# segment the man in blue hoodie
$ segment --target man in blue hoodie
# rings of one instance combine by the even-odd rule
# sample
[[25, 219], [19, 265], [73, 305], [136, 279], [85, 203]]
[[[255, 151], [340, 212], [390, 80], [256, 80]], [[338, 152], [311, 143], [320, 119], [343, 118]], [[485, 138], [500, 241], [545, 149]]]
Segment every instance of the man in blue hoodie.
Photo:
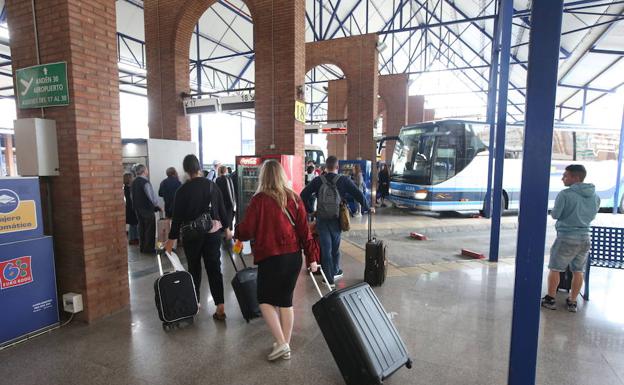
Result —
[[556, 310], [555, 297], [560, 278], [560, 272], [565, 272], [569, 265], [573, 275], [570, 295], [566, 300], [567, 309], [571, 312], [577, 312], [577, 298], [583, 283], [586, 261], [591, 244], [590, 237], [590, 224], [596, 216], [600, 206], [600, 199], [595, 193], [595, 185], [583, 182], [587, 173], [583, 165], [574, 164], [566, 167], [562, 180], [567, 189], [562, 190], [556, 197], [555, 205], [551, 212], [551, 216], [556, 220], [557, 237], [551, 249], [548, 280], [548, 294], [542, 298], [541, 305], [549, 309]]

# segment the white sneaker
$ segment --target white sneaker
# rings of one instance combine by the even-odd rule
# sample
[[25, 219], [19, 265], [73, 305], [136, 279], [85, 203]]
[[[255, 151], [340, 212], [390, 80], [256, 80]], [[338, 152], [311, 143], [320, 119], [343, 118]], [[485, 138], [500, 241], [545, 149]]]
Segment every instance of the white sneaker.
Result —
[[273, 361], [284, 356], [285, 354], [290, 353], [290, 348], [288, 344], [284, 343], [284, 344], [275, 346], [272, 351], [267, 357], [268, 361]]
[[[285, 353], [282, 357], [282, 359], [286, 360], [290, 360], [291, 358], [291, 353], [289, 352], [287, 353]], [[277, 342], [274, 342], [272, 346], [273, 346], [273, 349], [275, 349], [277, 345]]]

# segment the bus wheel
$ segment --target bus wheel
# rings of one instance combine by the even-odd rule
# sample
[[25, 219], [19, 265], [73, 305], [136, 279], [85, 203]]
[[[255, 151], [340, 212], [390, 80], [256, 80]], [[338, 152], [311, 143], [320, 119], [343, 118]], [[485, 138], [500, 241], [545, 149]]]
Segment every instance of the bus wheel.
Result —
[[[507, 197], [506, 192], [505, 194], [504, 190], [501, 196], [501, 215], [506, 211]], [[486, 202], [484, 201], [483, 203], [483, 207], [479, 212], [481, 216], [484, 216], [485, 212], [485, 206]]]
[[623, 214], [624, 212], [624, 196], [623, 196], [620, 201], [620, 204], [619, 204], [617, 212], [621, 214]]

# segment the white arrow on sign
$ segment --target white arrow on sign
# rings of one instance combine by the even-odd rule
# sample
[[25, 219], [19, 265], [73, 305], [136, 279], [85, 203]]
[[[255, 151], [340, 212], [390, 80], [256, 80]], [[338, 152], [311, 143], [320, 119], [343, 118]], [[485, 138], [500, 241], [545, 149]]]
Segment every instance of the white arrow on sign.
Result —
[[20, 82], [25, 89], [21, 92], [21, 95], [24, 96], [27, 94], [31, 86], [34, 79], [34, 78], [31, 77], [30, 81], [27, 82], [26, 80], [22, 79], [20, 79]]
[[48, 71], [46, 66], [45, 68], [44, 66], [43, 71], [45, 76], [46, 75], [47, 76]]

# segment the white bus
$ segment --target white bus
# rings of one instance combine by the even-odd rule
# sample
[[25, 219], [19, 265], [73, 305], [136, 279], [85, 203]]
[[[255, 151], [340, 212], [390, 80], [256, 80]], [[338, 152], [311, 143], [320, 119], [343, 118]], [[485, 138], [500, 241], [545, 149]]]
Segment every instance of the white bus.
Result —
[[[484, 206], [488, 168], [489, 123], [461, 120], [442, 120], [403, 127], [396, 142], [390, 170], [390, 183], [389, 200], [399, 206], [431, 211], [462, 211], [482, 210]], [[569, 125], [555, 125], [553, 140], [553, 157], [551, 168], [549, 207], [553, 207], [556, 194], [564, 188], [561, 178], [566, 166], [573, 163], [584, 164], [588, 173], [586, 182], [595, 184], [597, 193], [601, 199], [601, 207], [613, 207], [617, 162], [618, 132], [586, 128]], [[523, 126], [507, 125], [504, 167], [502, 209], [517, 209], [519, 205], [522, 161]], [[617, 201], [621, 208], [623, 191]]]

